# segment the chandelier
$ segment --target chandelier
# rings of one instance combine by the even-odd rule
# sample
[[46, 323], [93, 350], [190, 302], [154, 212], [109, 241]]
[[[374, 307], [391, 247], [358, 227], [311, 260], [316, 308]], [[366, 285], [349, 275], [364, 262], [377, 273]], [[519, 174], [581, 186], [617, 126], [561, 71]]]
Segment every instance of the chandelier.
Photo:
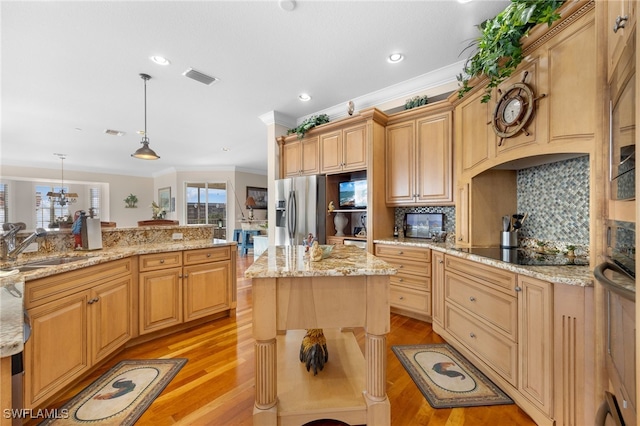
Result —
[[61, 183], [59, 192], [50, 191], [46, 194], [54, 205], [57, 204], [61, 206], [65, 206], [76, 202], [79, 194], [70, 192], [69, 193], [65, 192], [64, 185], [64, 159], [66, 158], [65, 154], [53, 153], [60, 158], [61, 162]]

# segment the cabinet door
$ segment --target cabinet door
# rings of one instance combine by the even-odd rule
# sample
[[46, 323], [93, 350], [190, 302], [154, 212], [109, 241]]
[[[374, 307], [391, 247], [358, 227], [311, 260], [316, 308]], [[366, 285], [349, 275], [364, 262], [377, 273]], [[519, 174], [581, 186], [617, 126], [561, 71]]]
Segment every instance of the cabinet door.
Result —
[[607, 15], [605, 23], [607, 38], [607, 45], [608, 77], [610, 79], [615, 68], [626, 45], [629, 41], [632, 30], [635, 25], [637, 1], [631, 0], [607, 0]]
[[435, 251], [432, 251], [432, 320], [441, 326], [444, 326], [444, 304], [445, 300], [444, 291], [444, 253]]
[[547, 282], [524, 276], [519, 276], [518, 285], [521, 290], [518, 298], [519, 312], [519, 366], [520, 370], [519, 375], [518, 388], [523, 395], [550, 416], [553, 397], [553, 332], [552, 285]]
[[469, 183], [464, 183], [458, 187], [457, 191], [456, 214], [456, 239], [459, 244], [469, 244], [469, 191]]
[[132, 334], [131, 283], [131, 277], [127, 276], [120, 279], [102, 284], [92, 289], [89, 298], [90, 309], [91, 353], [92, 364], [94, 364], [101, 360], [128, 341]]
[[425, 118], [417, 121], [417, 136], [416, 145], [417, 171], [416, 181], [417, 199], [418, 203], [449, 203], [453, 202], [452, 177], [452, 129], [451, 112], [441, 115]]
[[320, 173], [320, 165], [318, 149], [319, 149], [319, 138], [317, 137], [310, 137], [306, 138], [301, 141], [301, 157], [300, 162], [301, 166], [301, 173], [304, 175], [315, 175]]
[[415, 177], [415, 144], [414, 140], [415, 130], [415, 121], [411, 121], [404, 123], [400, 123], [387, 127], [386, 154], [386, 203], [389, 205], [405, 205], [415, 202], [414, 175]]
[[321, 173], [334, 173], [342, 171], [343, 156], [342, 145], [342, 132], [340, 130], [321, 135], [320, 138], [320, 148], [319, 148], [321, 160]]
[[490, 122], [491, 113], [488, 103], [481, 103], [481, 98], [484, 92], [480, 92], [469, 96], [469, 98], [456, 107], [455, 113], [456, 139], [456, 153], [458, 168], [458, 172], [465, 172], [473, 169], [491, 158], [495, 155], [494, 143], [496, 139], [495, 134], [491, 128]]
[[284, 177], [288, 177], [299, 176], [301, 172], [302, 168], [301, 159], [302, 159], [301, 150], [301, 143], [302, 142], [298, 141], [286, 143], [283, 147], [283, 151]]
[[350, 171], [363, 170], [367, 168], [367, 150], [366, 125], [361, 125], [344, 129], [342, 134], [343, 138], [343, 171]]
[[141, 273], [139, 285], [139, 327], [141, 335], [181, 323], [182, 321], [182, 301], [181, 280], [182, 268], [178, 267], [158, 271]]
[[90, 363], [88, 356], [87, 327], [88, 292], [84, 291], [28, 310], [31, 319], [32, 335], [25, 345], [24, 408], [31, 408], [43, 402], [88, 370]]
[[231, 298], [229, 285], [231, 270], [231, 260], [184, 267], [184, 322], [191, 320], [213, 314], [230, 308]]

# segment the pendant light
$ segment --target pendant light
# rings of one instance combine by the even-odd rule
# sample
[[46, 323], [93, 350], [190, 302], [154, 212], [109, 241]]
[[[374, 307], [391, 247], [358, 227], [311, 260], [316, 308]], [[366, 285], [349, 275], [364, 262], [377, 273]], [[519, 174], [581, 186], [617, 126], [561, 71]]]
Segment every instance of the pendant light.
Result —
[[146, 102], [147, 98], [146, 93], [146, 86], [147, 80], [152, 78], [147, 74], [141, 73], [140, 76], [144, 81], [144, 133], [141, 142], [143, 146], [134, 152], [131, 156], [139, 159], [150, 160], [155, 160], [160, 158], [149, 146], [149, 140], [147, 136], [147, 119]]
[[62, 162], [61, 169], [61, 184], [59, 192], [49, 191], [47, 194], [53, 204], [57, 204], [63, 206], [77, 202], [78, 195], [77, 193], [65, 192], [64, 185], [64, 165], [65, 154], [54, 153], [54, 155], [58, 156]]

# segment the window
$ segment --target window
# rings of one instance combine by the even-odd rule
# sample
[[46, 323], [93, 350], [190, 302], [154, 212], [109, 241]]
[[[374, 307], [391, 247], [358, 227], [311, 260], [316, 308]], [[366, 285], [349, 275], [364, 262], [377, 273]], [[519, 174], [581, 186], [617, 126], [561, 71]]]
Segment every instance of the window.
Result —
[[221, 228], [226, 227], [226, 212], [227, 196], [226, 183], [186, 183], [186, 224], [216, 224]]
[[60, 192], [62, 188], [65, 192], [69, 192], [67, 187], [64, 188], [54, 186], [36, 185], [35, 189], [36, 217], [36, 227], [48, 228], [57, 227], [64, 222], [71, 223], [73, 219], [69, 204], [62, 206], [56, 203], [53, 203], [47, 195], [48, 192]]
[[90, 210], [94, 211], [93, 212], [93, 216], [100, 217], [100, 188], [94, 187], [89, 189], [90, 201]]
[[9, 221], [8, 212], [8, 185], [0, 182], [0, 224], [7, 223]]

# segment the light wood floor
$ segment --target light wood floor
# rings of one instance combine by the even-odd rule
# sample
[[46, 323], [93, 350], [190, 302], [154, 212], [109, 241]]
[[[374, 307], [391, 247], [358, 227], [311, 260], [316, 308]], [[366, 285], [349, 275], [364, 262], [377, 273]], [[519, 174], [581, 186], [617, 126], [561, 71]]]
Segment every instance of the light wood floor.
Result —
[[[254, 344], [252, 336], [252, 305], [250, 281], [244, 278], [244, 270], [254, 261], [251, 255], [238, 258], [238, 298], [237, 315], [235, 319], [224, 318], [186, 331], [129, 348], [120, 353], [77, 385], [71, 388], [48, 408], [58, 408], [65, 402], [79, 392], [120, 360], [129, 359], [187, 357], [189, 361], [139, 420], [137, 425], [251, 425], [254, 394]], [[444, 342], [441, 338], [432, 331], [430, 324], [397, 315], [391, 314], [391, 331], [387, 337], [388, 351], [387, 391], [391, 406], [392, 425], [438, 425], [455, 426], [536, 425], [527, 415], [515, 405], [448, 409], [432, 409], [391, 350], [392, 345]], [[359, 329], [356, 334], [360, 345], [364, 350], [364, 333]], [[324, 422], [323, 425], [340, 423]]]

